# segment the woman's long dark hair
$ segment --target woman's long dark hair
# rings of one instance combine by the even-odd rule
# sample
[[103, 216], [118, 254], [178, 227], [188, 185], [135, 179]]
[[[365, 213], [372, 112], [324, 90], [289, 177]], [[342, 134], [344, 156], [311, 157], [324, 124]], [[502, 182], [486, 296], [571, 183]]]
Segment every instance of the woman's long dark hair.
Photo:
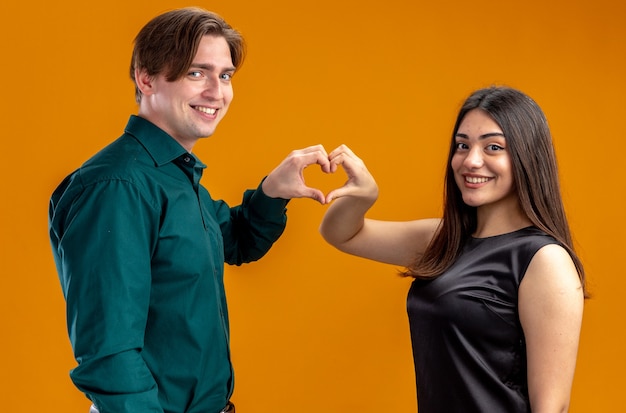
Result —
[[456, 147], [454, 138], [463, 119], [470, 110], [479, 109], [490, 115], [503, 131], [511, 158], [514, 181], [522, 209], [535, 226], [556, 239], [569, 253], [576, 267], [584, 290], [585, 286], [584, 268], [574, 250], [570, 231], [561, 197], [556, 158], [549, 128], [544, 114], [536, 102], [520, 91], [507, 87], [491, 87], [476, 91], [466, 100], [458, 114], [451, 140], [445, 179], [444, 211], [441, 224], [433, 239], [423, 254], [403, 274], [421, 279], [432, 279], [442, 274], [457, 259], [465, 242], [477, 228], [476, 208], [469, 206], [463, 202], [461, 193], [455, 181], [451, 163]]

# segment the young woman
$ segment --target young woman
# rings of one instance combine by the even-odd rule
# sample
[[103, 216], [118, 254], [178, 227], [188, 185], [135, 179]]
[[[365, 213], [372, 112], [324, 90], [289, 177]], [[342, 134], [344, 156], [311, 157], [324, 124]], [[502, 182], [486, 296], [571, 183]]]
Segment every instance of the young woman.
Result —
[[378, 197], [377, 185], [362, 161], [344, 145], [329, 154], [333, 172], [340, 164], [349, 176], [345, 186], [329, 193], [326, 202], [334, 201], [323, 218], [320, 231], [327, 242], [347, 253], [406, 268], [405, 275], [414, 277], [407, 299], [420, 413], [491, 412], [521, 413], [567, 412], [576, 361], [585, 292], [583, 267], [574, 250], [560, 194], [556, 162], [551, 136], [544, 114], [533, 100], [521, 92], [507, 87], [492, 87], [474, 92], [466, 101], [458, 114], [451, 141], [446, 175], [443, 218], [403, 222], [382, 221], [365, 218], [365, 214]]

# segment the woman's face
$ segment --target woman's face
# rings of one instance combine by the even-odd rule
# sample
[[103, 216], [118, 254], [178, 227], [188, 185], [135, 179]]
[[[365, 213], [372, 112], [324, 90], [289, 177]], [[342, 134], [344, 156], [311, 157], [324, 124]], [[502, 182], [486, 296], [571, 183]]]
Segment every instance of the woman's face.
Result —
[[478, 208], [488, 206], [493, 207], [498, 206], [509, 207], [513, 201], [517, 205], [518, 201], [514, 181], [511, 158], [507, 146], [507, 141], [501, 129], [491, 116], [481, 109], [475, 109], [468, 112], [462, 120], [455, 137], [455, 151], [452, 157], [451, 165], [456, 183], [462, 195], [463, 200], [467, 205]]

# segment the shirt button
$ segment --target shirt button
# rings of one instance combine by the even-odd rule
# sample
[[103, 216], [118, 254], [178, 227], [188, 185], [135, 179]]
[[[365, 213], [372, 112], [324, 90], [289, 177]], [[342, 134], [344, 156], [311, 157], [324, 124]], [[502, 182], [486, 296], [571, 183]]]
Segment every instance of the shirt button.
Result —
[[184, 159], [184, 162], [188, 163], [189, 161], [190, 163], [190, 157], [186, 156]]

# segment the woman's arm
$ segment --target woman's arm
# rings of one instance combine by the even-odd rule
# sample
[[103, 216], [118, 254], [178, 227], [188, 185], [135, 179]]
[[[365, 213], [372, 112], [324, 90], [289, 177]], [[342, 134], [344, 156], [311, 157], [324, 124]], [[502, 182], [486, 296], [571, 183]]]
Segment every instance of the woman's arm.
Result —
[[584, 296], [579, 277], [575, 267], [567, 251], [559, 245], [551, 244], [542, 248], [536, 253], [527, 270], [519, 290], [519, 307], [520, 319], [526, 339], [528, 366], [528, 382], [532, 413], [559, 413], [568, 411], [571, 390], [576, 362], [582, 320]]
[[412, 263], [417, 255], [426, 248], [439, 224], [440, 219], [432, 219], [402, 222], [373, 220], [364, 218], [366, 213], [378, 198], [378, 188], [374, 179], [361, 159], [356, 156], [347, 146], [343, 145], [330, 153], [331, 172], [335, 172], [340, 164], [349, 178], [343, 187], [330, 192], [327, 197], [327, 202], [334, 201], [325, 214], [320, 227], [320, 232], [326, 241], [343, 252], [378, 261], [406, 267]]

